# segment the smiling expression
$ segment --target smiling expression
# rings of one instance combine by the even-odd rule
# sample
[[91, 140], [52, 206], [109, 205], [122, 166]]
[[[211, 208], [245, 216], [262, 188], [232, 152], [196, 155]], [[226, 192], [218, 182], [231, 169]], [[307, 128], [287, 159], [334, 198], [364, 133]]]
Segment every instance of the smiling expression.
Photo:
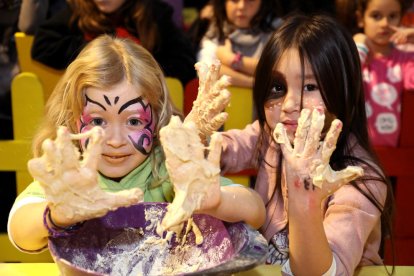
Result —
[[[98, 170], [104, 175], [110, 178], [119, 178], [124, 176], [141, 164], [148, 156], [151, 151], [153, 143], [155, 126], [156, 125], [151, 105], [143, 98], [140, 90], [123, 80], [123, 81], [106, 90], [95, 88], [87, 88], [85, 95], [86, 101], [84, 109], [78, 124], [79, 132], [82, 133], [90, 129], [95, 126], [101, 126], [105, 131], [105, 135], [101, 159], [98, 165]], [[89, 140], [85, 139], [80, 141], [83, 149], [87, 147]]]

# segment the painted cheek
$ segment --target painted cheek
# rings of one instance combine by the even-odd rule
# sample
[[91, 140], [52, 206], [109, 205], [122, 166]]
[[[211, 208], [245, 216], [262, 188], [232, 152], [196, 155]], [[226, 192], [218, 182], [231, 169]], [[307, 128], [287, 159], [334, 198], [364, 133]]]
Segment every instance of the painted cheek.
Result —
[[[79, 133], [83, 133], [88, 131], [94, 127], [90, 124], [92, 120], [92, 117], [88, 114], [83, 113], [77, 123], [78, 131]], [[86, 149], [89, 142], [89, 138], [84, 138], [80, 140], [80, 143], [83, 150]]]
[[280, 118], [281, 102], [279, 101], [275, 101], [265, 105], [265, 112], [266, 120], [269, 125], [273, 130], [278, 122], [279, 122]]
[[145, 155], [149, 154], [151, 150], [153, 142], [153, 131], [147, 128], [144, 128], [144, 129], [130, 133], [128, 136], [130, 140], [134, 146], [137, 150], [138, 151]]
[[324, 102], [319, 99], [307, 99], [303, 101], [303, 108], [307, 108], [311, 109], [316, 107], [320, 107], [324, 108], [325, 106]]

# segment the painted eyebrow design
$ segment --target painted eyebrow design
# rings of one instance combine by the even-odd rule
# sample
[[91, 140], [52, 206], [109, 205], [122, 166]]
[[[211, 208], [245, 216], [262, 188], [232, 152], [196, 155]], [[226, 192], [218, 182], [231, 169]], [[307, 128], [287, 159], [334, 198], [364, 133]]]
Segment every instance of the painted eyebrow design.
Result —
[[[127, 102], [121, 106], [118, 112], [118, 114], [122, 113], [122, 111], [123, 111], [130, 106], [136, 103], [140, 103], [142, 107], [143, 107], [145, 111], [149, 105], [150, 107], [150, 104], [146, 104], [146, 106], [143, 101], [143, 99], [141, 96]], [[86, 100], [86, 102], [90, 102], [96, 105], [97, 105], [104, 110], [107, 111], [107, 110], [103, 104], [97, 101], [91, 99], [86, 95], [85, 94]], [[109, 106], [113, 106], [112, 105], [109, 99], [106, 95], [103, 95], [105, 101]], [[114, 102], [115, 106], [117, 104], [120, 98], [117, 96], [116, 98], [115, 96]]]
[[143, 107], [145, 111], [149, 105], [150, 107], [150, 104], [149, 103], [145, 105], [143, 101], [143, 99], [140, 95], [140, 97], [133, 99], [129, 101], [122, 105], [118, 112], [119, 115], [120, 113], [131, 105], [135, 104], [136, 103], [140, 103], [142, 107]]
[[86, 95], [85, 94], [86, 98], [86, 102], [90, 102], [97, 105], [102, 108], [102, 109], [106, 111], [107, 109], [100, 103], [91, 99]]

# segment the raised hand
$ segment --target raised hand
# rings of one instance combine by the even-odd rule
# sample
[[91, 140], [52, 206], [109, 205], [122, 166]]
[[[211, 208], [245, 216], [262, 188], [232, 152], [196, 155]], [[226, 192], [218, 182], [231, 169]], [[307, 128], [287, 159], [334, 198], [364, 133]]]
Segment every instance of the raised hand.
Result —
[[394, 32], [391, 37], [390, 40], [392, 42], [397, 45], [399, 44], [414, 43], [414, 28], [390, 26], [390, 27]]
[[230, 85], [229, 77], [225, 76], [219, 78], [220, 62], [218, 60], [209, 67], [204, 63], [197, 63], [195, 67], [197, 71], [199, 79], [198, 97], [194, 102], [191, 112], [187, 116], [184, 121], [185, 123], [192, 122], [195, 124], [200, 136], [203, 141], [208, 137], [210, 137], [214, 131], [221, 127], [226, 120], [228, 115], [224, 110], [230, 101], [230, 93], [226, 88]]
[[[113, 193], [109, 193], [102, 191], [98, 184], [98, 174], [97, 170], [98, 162], [101, 157], [101, 146], [104, 135], [104, 131], [101, 127], [96, 127], [86, 133], [74, 135], [69, 133], [66, 127], [60, 127], [57, 132], [57, 137], [54, 141], [49, 139], [45, 140], [42, 145], [43, 153], [42, 157], [31, 159], [27, 165], [31, 174], [43, 187], [55, 223], [62, 226], [69, 225], [85, 220], [105, 215], [109, 211], [122, 206], [127, 206], [143, 200], [143, 193], [139, 188]], [[88, 147], [83, 154], [81, 162], [79, 159], [80, 154], [77, 148], [73, 145], [72, 139], [80, 139], [89, 137]]]
[[[309, 189], [311, 184], [321, 189], [323, 198], [333, 193], [343, 185], [363, 175], [363, 168], [356, 166], [349, 166], [340, 171], [335, 171], [330, 167], [329, 162], [331, 156], [336, 147], [337, 140], [342, 129], [342, 122], [337, 119], [333, 120], [329, 130], [323, 142], [320, 142], [321, 133], [324, 126], [325, 116], [322, 108], [315, 108], [312, 113], [309, 109], [302, 109], [294, 140], [292, 146], [283, 124], [278, 123], [273, 134], [275, 140], [280, 144], [286, 163], [287, 173], [292, 174], [304, 182], [306, 189]], [[294, 180], [294, 176], [290, 181]]]
[[169, 124], [161, 129], [160, 134], [160, 138], [166, 157], [166, 165], [169, 175], [174, 187], [175, 197], [172, 203], [168, 206], [168, 210], [161, 223], [162, 231], [173, 229], [178, 226], [191, 217], [194, 211], [210, 209], [216, 207], [220, 202], [220, 171], [219, 166], [221, 150], [221, 137], [217, 132], [212, 136], [210, 144], [208, 157], [205, 157], [205, 148], [196, 132], [196, 127], [192, 122], [183, 124], [178, 117], [173, 116]]

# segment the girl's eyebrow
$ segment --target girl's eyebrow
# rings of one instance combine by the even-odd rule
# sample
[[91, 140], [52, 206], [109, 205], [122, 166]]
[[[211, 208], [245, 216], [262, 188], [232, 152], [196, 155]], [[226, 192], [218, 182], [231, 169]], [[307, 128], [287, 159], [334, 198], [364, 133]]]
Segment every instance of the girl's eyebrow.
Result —
[[286, 81], [285, 75], [282, 72], [274, 70], [273, 73], [273, 77], [275, 80], [282, 81]]
[[313, 79], [315, 78], [314, 74], [310, 73], [311, 74], [306, 74], [304, 79], [306, 80]]

